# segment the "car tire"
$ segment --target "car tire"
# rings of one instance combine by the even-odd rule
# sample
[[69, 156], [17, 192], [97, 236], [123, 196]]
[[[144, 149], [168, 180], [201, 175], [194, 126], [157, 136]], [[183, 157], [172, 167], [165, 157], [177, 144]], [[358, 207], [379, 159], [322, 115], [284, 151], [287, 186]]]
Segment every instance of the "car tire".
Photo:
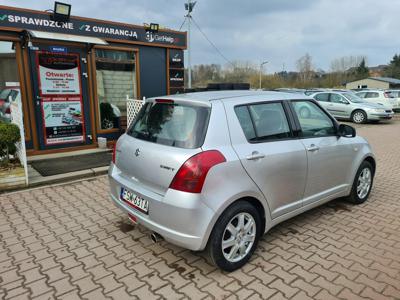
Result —
[[[350, 195], [346, 199], [347, 201], [354, 204], [362, 204], [367, 200], [372, 189], [374, 176], [374, 170], [370, 162], [364, 160], [358, 169], [353, 183], [352, 188]], [[362, 186], [362, 185], [364, 185], [364, 190]]]
[[[246, 201], [240, 200], [227, 208], [217, 221], [211, 233], [207, 246], [207, 253], [211, 263], [226, 271], [231, 272], [245, 265], [255, 251], [262, 231], [261, 225], [262, 221], [259, 213], [253, 205]], [[243, 215], [243, 226], [239, 225], [239, 220]], [[236, 235], [232, 230], [236, 230]], [[247, 232], [246, 225], [249, 230]]]
[[361, 110], [357, 110], [353, 112], [351, 118], [353, 123], [360, 124], [366, 123], [367, 121], [367, 116], [365, 112]]
[[310, 109], [306, 107], [304, 107], [300, 109], [299, 114], [301, 118], [308, 119], [310, 117], [311, 113]]

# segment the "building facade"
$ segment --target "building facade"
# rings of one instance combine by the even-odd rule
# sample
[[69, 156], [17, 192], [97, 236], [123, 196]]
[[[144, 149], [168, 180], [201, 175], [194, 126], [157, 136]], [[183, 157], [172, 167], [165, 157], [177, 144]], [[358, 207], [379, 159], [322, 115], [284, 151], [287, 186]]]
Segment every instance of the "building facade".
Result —
[[[163, 29], [156, 32], [147, 31], [145, 27], [127, 24], [80, 17], [72, 17], [66, 22], [57, 22], [53, 20], [52, 13], [10, 7], [0, 6], [0, 106], [8, 101], [22, 100], [26, 146], [28, 155], [42, 154], [60, 151], [68, 151], [96, 147], [98, 137], [105, 137], [109, 140], [115, 140], [123, 132], [126, 121], [126, 100], [178, 93], [183, 92], [184, 74], [183, 52], [186, 47], [186, 32], [181, 32]], [[4, 122], [7, 116], [2, 114]]]
[[346, 83], [346, 89], [361, 89], [365, 88], [376, 89], [396, 89], [400, 88], [400, 80], [394, 78], [380, 77], [371, 77], [367, 78], [351, 82]]

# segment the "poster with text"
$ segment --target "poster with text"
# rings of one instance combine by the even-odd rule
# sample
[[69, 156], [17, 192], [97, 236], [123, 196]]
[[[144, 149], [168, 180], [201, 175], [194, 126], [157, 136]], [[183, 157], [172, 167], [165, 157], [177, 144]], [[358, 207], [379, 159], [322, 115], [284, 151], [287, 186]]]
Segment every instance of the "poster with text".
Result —
[[84, 142], [83, 123], [81, 105], [81, 101], [42, 101], [42, 110], [43, 112], [46, 143], [50, 145], [53, 144], [73, 142]]
[[39, 78], [41, 95], [77, 95], [81, 94], [79, 63], [79, 55], [68, 54], [50, 53], [45, 52], [39, 54], [38, 58], [39, 70]]

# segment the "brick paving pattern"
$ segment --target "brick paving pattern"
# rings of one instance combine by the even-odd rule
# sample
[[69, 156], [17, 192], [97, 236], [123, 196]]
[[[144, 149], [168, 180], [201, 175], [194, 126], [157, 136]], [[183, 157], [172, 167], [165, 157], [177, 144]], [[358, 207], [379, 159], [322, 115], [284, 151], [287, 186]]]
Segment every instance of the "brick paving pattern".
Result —
[[185, 299], [400, 299], [400, 138], [400, 121], [387, 124], [361, 126], [357, 131], [371, 142], [378, 158], [378, 168], [375, 184], [370, 199], [363, 205], [355, 206], [336, 200], [281, 224], [264, 236], [252, 260], [243, 268], [232, 273], [225, 273], [208, 264], [201, 253], [195, 253], [164, 242], [153, 244], [148, 236], [149, 232], [141, 226], [132, 226], [125, 215], [112, 205], [108, 198], [107, 178], [103, 177], [60, 186], [47, 187], [0, 196], [0, 299]]

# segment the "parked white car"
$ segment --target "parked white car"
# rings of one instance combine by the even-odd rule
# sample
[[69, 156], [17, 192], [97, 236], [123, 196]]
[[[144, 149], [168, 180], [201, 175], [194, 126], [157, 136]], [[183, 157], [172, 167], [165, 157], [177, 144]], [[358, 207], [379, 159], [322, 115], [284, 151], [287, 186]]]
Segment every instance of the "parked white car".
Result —
[[400, 90], [387, 90], [387, 92], [389, 92], [392, 97], [396, 100], [397, 104], [398, 105], [394, 107], [393, 110], [398, 111], [400, 111]]
[[0, 121], [8, 123], [12, 122], [11, 121], [11, 103], [16, 101], [20, 101], [20, 91], [19, 87], [6, 87], [6, 88], [0, 91]]
[[396, 99], [392, 96], [390, 92], [383, 90], [363, 90], [365, 91], [360, 91], [356, 93], [356, 95], [368, 102], [373, 103], [381, 104], [381, 105], [385, 106], [385, 108], [391, 109], [398, 108], [398, 103]]

